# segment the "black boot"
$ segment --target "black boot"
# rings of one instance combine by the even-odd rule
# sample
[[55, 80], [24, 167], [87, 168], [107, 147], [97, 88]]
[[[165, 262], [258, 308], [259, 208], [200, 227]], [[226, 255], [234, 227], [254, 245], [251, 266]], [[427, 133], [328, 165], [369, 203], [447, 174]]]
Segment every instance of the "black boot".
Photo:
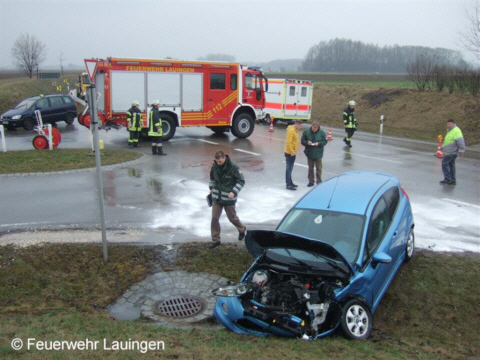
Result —
[[157, 150], [157, 155], [167, 155], [167, 154], [163, 152], [163, 147], [158, 147]]
[[157, 153], [157, 147], [156, 146], [152, 146], [152, 155], [156, 155]]

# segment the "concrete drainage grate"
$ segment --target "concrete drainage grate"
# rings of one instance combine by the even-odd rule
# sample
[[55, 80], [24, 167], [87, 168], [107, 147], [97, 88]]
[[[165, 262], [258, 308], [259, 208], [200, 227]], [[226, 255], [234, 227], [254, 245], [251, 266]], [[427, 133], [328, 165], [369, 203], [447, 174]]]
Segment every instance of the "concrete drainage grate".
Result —
[[158, 302], [156, 308], [156, 313], [167, 317], [176, 318], [186, 318], [197, 315], [204, 310], [205, 306], [203, 301], [194, 297], [190, 296], [184, 296], [180, 295], [169, 299]]

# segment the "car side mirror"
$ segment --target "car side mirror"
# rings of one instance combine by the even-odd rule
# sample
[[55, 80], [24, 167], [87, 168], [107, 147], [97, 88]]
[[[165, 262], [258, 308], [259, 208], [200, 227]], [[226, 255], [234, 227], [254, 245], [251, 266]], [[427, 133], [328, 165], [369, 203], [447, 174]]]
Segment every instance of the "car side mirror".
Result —
[[383, 252], [377, 252], [373, 254], [372, 261], [372, 267], [376, 268], [376, 265], [380, 263], [387, 264], [391, 263], [392, 259], [389, 255]]

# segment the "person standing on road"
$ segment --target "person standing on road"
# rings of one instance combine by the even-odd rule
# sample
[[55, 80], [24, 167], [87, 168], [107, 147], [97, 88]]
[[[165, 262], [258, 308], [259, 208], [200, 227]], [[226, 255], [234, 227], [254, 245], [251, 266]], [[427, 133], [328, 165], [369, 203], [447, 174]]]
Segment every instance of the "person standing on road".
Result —
[[343, 119], [344, 127], [346, 132], [346, 136], [343, 140], [348, 147], [352, 147], [351, 143], [351, 139], [353, 136], [358, 126], [354, 111], [355, 110], [356, 102], [352, 100], [348, 102], [348, 106], [344, 110], [343, 115]]
[[464, 139], [463, 134], [460, 128], [456, 126], [455, 120], [451, 119], [448, 119], [446, 124], [447, 132], [442, 145], [443, 156], [442, 163], [442, 171], [444, 175], [444, 180], [440, 181], [440, 184], [445, 185], [456, 185], [456, 174], [455, 161], [458, 156], [463, 156], [465, 149], [465, 143]]
[[240, 241], [244, 239], [246, 231], [246, 227], [237, 216], [235, 206], [237, 200], [238, 194], [246, 183], [243, 175], [237, 164], [231, 161], [229, 156], [219, 149], [215, 154], [213, 164], [210, 173], [210, 177], [209, 188], [212, 195], [212, 208], [211, 231], [212, 242], [210, 248], [214, 248], [222, 244], [220, 236], [221, 230], [219, 219], [224, 208], [228, 219], [237, 229], [239, 233], [238, 240]]
[[160, 105], [160, 100], [154, 100], [152, 104], [152, 108], [149, 113], [149, 129], [148, 136], [152, 138], [152, 155], [168, 155], [163, 152], [162, 140], [163, 132], [162, 125], [162, 121], [160, 117], [160, 113], [158, 109]]
[[[304, 131], [302, 135], [301, 143], [305, 148], [304, 152], [307, 158], [308, 164], [308, 182], [307, 186], [310, 187], [314, 185], [314, 181], [315, 179], [318, 186], [322, 181], [321, 177], [322, 169], [322, 160], [324, 151], [324, 147], [328, 142], [325, 134], [323, 130], [321, 130], [318, 122], [313, 122], [310, 128]], [[315, 168], [315, 178], [314, 177], [314, 166]]]
[[298, 186], [292, 182], [292, 174], [293, 168], [298, 150], [299, 144], [299, 131], [303, 125], [302, 121], [296, 120], [294, 124], [287, 127], [286, 136], [286, 142], [284, 151], [285, 155], [286, 167], [286, 189], [291, 190], [296, 190]]
[[139, 101], [135, 100], [132, 104], [131, 108], [127, 112], [127, 119], [129, 135], [128, 143], [128, 147], [138, 147], [139, 137], [140, 139], [140, 133], [142, 129], [142, 114], [139, 108]]

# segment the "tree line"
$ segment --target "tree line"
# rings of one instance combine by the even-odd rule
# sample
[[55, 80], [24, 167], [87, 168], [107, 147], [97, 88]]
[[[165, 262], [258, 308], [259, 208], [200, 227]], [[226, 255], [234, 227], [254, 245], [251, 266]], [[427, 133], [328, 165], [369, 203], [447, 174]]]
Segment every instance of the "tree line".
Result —
[[438, 65], [447, 65], [466, 69], [468, 65], [464, 60], [461, 52], [442, 48], [432, 48], [417, 46], [397, 46], [399, 45], [381, 47], [371, 44], [366, 44], [360, 41], [356, 41], [336, 38], [328, 41], [322, 41], [310, 48], [301, 66], [301, 70], [305, 71], [318, 72], [359, 73], [383, 73], [402, 74], [406, 73], [406, 65], [421, 54], [425, 56], [435, 58]]

